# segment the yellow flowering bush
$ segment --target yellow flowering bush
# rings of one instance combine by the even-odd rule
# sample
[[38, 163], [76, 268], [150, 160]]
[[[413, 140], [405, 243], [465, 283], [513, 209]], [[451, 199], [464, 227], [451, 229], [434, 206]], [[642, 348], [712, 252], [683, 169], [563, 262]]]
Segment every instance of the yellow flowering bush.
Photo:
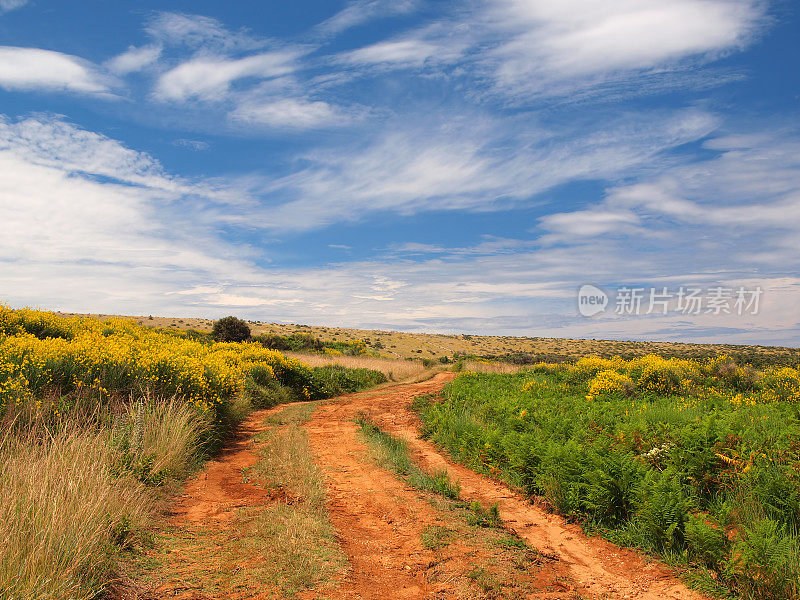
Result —
[[626, 371], [635, 381], [638, 389], [645, 392], [662, 395], [674, 394], [687, 387], [700, 376], [699, 366], [693, 361], [673, 358], [668, 359], [655, 355], [649, 355], [634, 359], [623, 366]]
[[22, 403], [31, 397], [49, 395], [62, 398], [72, 394], [92, 394], [100, 397], [149, 395], [182, 398], [203, 411], [218, 411], [222, 404], [240, 392], [247, 377], [256, 370], [263, 384], [265, 379], [273, 379], [296, 390], [311, 386], [307, 367], [302, 363], [255, 343], [206, 343], [138, 326], [133, 321], [121, 319], [98, 320], [59, 317], [53, 314], [34, 311], [13, 311], [2, 306], [0, 314], [3, 332], [0, 336], [0, 407]]
[[800, 401], [800, 374], [798, 370], [787, 367], [780, 367], [782, 368], [769, 369], [762, 374], [762, 384], [765, 390], [774, 394], [775, 398], [780, 400], [796, 402]]
[[613, 370], [605, 370], [598, 373], [589, 383], [589, 392], [590, 396], [620, 394], [625, 396], [629, 396], [633, 394], [635, 388], [634, 383], [630, 377]]
[[602, 371], [613, 370], [617, 370], [623, 366], [624, 360], [619, 357], [615, 357], [611, 359], [607, 359], [594, 356], [581, 357], [570, 369], [572, 373], [580, 378], [588, 379], [593, 377]]

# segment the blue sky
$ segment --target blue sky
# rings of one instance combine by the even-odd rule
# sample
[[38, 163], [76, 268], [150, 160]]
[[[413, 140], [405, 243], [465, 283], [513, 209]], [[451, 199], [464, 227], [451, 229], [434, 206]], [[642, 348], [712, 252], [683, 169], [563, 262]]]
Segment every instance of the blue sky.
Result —
[[[70, 311], [216, 317], [231, 313], [258, 320], [420, 331], [797, 345], [800, 341], [800, 110], [800, 8], [790, 1], [730, 0], [498, 0], [470, 1], [379, 0], [271, 2], [137, 2], [0, 0], [0, 298], [7, 303]], [[619, 286], [762, 288], [760, 311], [753, 314], [619, 314], [610, 309], [589, 319], [578, 314], [576, 290], [589, 282], [612, 294]]]

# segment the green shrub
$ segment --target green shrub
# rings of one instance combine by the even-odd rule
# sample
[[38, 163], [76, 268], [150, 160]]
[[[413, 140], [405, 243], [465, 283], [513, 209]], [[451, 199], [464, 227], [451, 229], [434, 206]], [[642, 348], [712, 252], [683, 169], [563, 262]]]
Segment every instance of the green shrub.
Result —
[[639, 491], [639, 509], [636, 516], [647, 537], [645, 544], [660, 552], [665, 551], [680, 551], [683, 547], [685, 536], [685, 524], [688, 502], [674, 472], [649, 471], [645, 476]]
[[250, 336], [251, 331], [249, 326], [246, 321], [233, 316], [228, 316], [214, 322], [212, 330], [212, 334], [215, 340], [221, 342], [241, 342], [247, 340]]

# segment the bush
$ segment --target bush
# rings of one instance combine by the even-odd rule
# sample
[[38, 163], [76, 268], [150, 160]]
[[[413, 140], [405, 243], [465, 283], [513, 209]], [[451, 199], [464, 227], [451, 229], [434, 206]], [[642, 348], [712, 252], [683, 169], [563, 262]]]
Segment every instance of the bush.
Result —
[[233, 316], [229, 316], [216, 321], [213, 326], [212, 333], [215, 340], [221, 342], [241, 342], [247, 340], [250, 336], [251, 331], [249, 325], [243, 320]]
[[619, 394], [625, 396], [632, 396], [635, 386], [630, 377], [612, 370], [605, 370], [598, 373], [589, 383], [589, 393], [591, 396], [612, 394]]
[[282, 336], [275, 334], [263, 334], [253, 338], [253, 341], [259, 343], [266, 348], [276, 350], [290, 350], [290, 345], [284, 336]]
[[[759, 371], [721, 358], [699, 362], [650, 356], [625, 360], [585, 360], [570, 364], [536, 364], [514, 375], [463, 373], [446, 387], [439, 402], [418, 402], [425, 436], [474, 469], [499, 475], [514, 486], [543, 497], [557, 511], [578, 522], [587, 523], [617, 543], [630, 544], [693, 565], [690, 576], [723, 586], [747, 600], [784, 600], [799, 598], [800, 500], [796, 469], [800, 463], [800, 401], [800, 377], [797, 370], [778, 366]], [[626, 396], [631, 381], [641, 383], [636, 395]], [[603, 402], [594, 398], [602, 390]]]

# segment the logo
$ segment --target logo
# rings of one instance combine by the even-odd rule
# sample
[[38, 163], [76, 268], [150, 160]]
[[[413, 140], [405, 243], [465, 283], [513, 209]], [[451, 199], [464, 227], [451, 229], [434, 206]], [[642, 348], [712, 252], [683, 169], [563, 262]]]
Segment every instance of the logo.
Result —
[[603, 311], [607, 307], [609, 300], [608, 295], [601, 289], [596, 286], [589, 284], [584, 284], [579, 288], [578, 295], [578, 308], [579, 312], [582, 316], [589, 317], [593, 316]]

